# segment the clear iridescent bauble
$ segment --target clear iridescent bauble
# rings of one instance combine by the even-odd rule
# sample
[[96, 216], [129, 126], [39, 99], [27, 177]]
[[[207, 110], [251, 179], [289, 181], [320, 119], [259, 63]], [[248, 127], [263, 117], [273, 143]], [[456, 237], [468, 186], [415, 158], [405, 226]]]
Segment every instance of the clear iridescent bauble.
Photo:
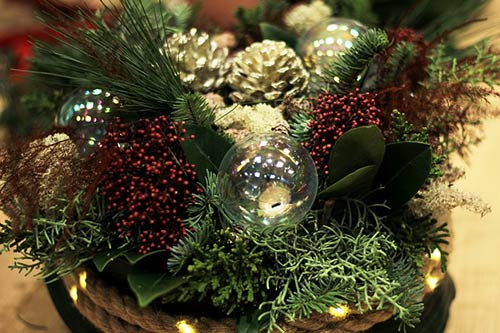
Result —
[[329, 67], [331, 63], [335, 61], [336, 57], [343, 52], [352, 47], [354, 42], [359, 36], [367, 31], [367, 27], [357, 21], [350, 19], [334, 17], [316, 25], [301, 37], [298, 43], [297, 52], [303, 59], [306, 67], [314, 74], [321, 75], [325, 69]]
[[314, 163], [308, 151], [299, 143], [285, 135], [276, 133], [268, 133], [263, 135], [252, 135], [235, 144], [226, 154], [219, 168], [217, 189], [222, 200], [224, 211], [236, 224], [266, 227], [297, 223], [304, 218], [313, 205], [317, 193], [318, 183], [318, 177]]
[[112, 112], [119, 107], [120, 103], [117, 97], [113, 97], [109, 92], [106, 92], [101, 89], [88, 89], [81, 90], [72, 95], [63, 105], [59, 111], [56, 120], [56, 126], [69, 129], [73, 140], [77, 146], [81, 155], [86, 155], [92, 153], [96, 148], [105, 135], [109, 120], [113, 117]]

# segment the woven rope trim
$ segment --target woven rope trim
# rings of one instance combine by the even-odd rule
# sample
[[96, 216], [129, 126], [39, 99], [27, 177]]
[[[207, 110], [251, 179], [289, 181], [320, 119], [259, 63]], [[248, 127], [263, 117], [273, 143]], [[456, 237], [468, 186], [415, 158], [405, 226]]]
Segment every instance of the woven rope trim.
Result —
[[[140, 308], [133, 297], [120, 293], [117, 288], [111, 286], [99, 277], [97, 273], [91, 270], [87, 270], [86, 288], [79, 289], [76, 307], [92, 324], [104, 333], [180, 333], [177, 324], [181, 321], [185, 321], [195, 329], [197, 333], [236, 333], [236, 325], [233, 319], [216, 320], [211, 318], [173, 315], [157, 309], [151, 306], [144, 308]], [[353, 311], [348, 318], [342, 320], [327, 314], [315, 314], [309, 319], [298, 321], [286, 321], [279, 325], [288, 333], [352, 333], [364, 331], [376, 324], [389, 320], [393, 311], [384, 310], [362, 315]], [[66, 285], [71, 286], [75, 284], [75, 276], [65, 278]]]

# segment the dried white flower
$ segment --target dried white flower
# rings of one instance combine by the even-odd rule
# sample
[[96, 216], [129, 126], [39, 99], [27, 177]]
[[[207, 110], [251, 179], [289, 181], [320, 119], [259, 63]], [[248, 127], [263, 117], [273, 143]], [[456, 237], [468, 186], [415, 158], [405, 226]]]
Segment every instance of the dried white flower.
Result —
[[484, 216], [491, 212], [491, 207], [476, 195], [464, 192], [456, 188], [450, 184], [437, 181], [434, 181], [426, 188], [420, 191], [418, 197], [412, 199], [409, 203], [410, 208], [416, 216], [421, 217], [425, 216], [431, 213], [436, 216], [443, 215], [447, 213], [451, 210], [457, 207], [462, 207], [474, 213]]
[[248, 106], [236, 105], [216, 110], [216, 117], [215, 124], [236, 141], [240, 140], [246, 136], [252, 134], [269, 132], [275, 129], [282, 130], [288, 130], [289, 126], [284, 118], [280, 109], [266, 104], [259, 104], [252, 106]]
[[299, 5], [295, 7], [288, 12], [284, 18], [284, 22], [287, 27], [292, 30], [297, 34], [300, 35], [309, 31], [312, 27], [321, 22], [327, 19], [332, 16], [332, 9], [326, 4], [320, 0], [315, 0], [310, 4], [305, 4]]
[[57, 133], [32, 142], [23, 156], [20, 164], [27, 166], [34, 171], [33, 175], [37, 179], [26, 179], [27, 182], [33, 182], [37, 189], [39, 198], [39, 204], [41, 208], [47, 210], [54, 206], [55, 202], [65, 196], [68, 177], [76, 176], [79, 171], [74, 169], [76, 159], [78, 159], [78, 151], [76, 146], [66, 134]]

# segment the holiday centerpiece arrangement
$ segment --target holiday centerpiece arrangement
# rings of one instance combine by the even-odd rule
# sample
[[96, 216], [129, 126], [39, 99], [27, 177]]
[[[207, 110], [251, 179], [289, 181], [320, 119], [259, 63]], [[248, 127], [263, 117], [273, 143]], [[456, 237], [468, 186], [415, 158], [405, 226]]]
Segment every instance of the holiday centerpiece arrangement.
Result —
[[196, 18], [196, 8], [182, 2], [123, 0], [116, 6], [109, 5], [98, 11], [83, 10], [75, 14], [55, 10], [50, 14], [62, 24], [53, 26], [58, 43], [38, 42], [19, 107], [37, 117], [28, 136], [13, 135], [2, 149], [0, 203], [9, 220], [0, 225], [1, 250], [13, 250], [20, 255], [11, 267], [53, 280], [63, 278], [76, 308], [102, 332], [287, 332], [362, 332], [390, 319], [400, 328], [422, 327], [425, 295], [432, 294], [445, 274], [449, 234], [447, 212], [460, 205], [482, 215], [490, 210], [481, 200], [452, 186], [464, 173], [450, 163], [452, 154], [466, 155], [469, 147], [479, 141], [481, 119], [491, 114], [486, 106], [500, 71], [500, 57], [483, 42], [459, 49], [451, 37], [478, 9], [476, 1], [465, 0], [452, 12], [445, 11], [456, 2], [443, 1], [441, 11], [423, 2], [407, 9], [395, 2], [313, 0], [306, 2], [264, 0], [253, 8], [240, 8], [236, 13], [237, 25], [229, 32]]

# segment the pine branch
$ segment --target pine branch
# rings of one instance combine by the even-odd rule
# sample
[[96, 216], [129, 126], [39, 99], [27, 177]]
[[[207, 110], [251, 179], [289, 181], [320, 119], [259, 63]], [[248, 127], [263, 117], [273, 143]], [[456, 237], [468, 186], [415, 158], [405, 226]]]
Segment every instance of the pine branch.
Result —
[[[68, 22], [69, 31], [58, 27], [51, 27], [62, 35], [62, 48], [55, 49], [45, 44], [40, 44], [41, 53], [50, 56], [39, 60], [39, 67], [44, 67], [45, 71], [37, 71], [32, 73], [42, 80], [56, 84], [61, 82], [61, 79], [68, 80], [75, 88], [99, 87], [117, 96], [126, 103], [126, 108], [122, 111], [139, 112], [170, 113], [178, 96], [188, 91], [183, 87], [175, 66], [171, 60], [159, 51], [165, 36], [177, 30], [170, 24], [168, 18], [173, 16], [161, 8], [156, 8], [152, 15], [144, 6], [141, 1], [122, 0], [122, 9], [119, 15], [115, 8], [106, 8], [102, 14], [94, 15], [83, 11], [79, 12], [79, 19], [85, 26], [90, 25], [94, 29], [80, 28], [74, 21]], [[41, 66], [40, 62], [46, 62], [46, 66]], [[113, 25], [108, 24], [109, 20], [114, 21]]]
[[[14, 263], [10, 268], [29, 274], [36, 270], [40, 270], [37, 276], [45, 277], [54, 276], [64, 276], [93, 258], [98, 251], [112, 248], [112, 236], [107, 228], [108, 218], [104, 201], [96, 196], [88, 207], [83, 198], [86, 193], [82, 192], [75, 196], [73, 201], [69, 202], [65, 199], [60, 199], [67, 204], [59, 210], [58, 215], [53, 217], [38, 215], [33, 218], [33, 227], [20, 233], [15, 231], [10, 221], [0, 225], [0, 243], [2, 247], [0, 252], [10, 249], [20, 255], [14, 259]], [[129, 246], [126, 240], [119, 245], [115, 244], [115, 248]]]
[[492, 88], [497, 85], [500, 78], [500, 55], [487, 48], [486, 42], [475, 46], [472, 55], [460, 59], [447, 55], [445, 44], [440, 44], [429, 57], [430, 63], [428, 68], [429, 78], [424, 84], [427, 88], [433, 85], [438, 85], [444, 82], [448, 84], [463, 84], [475, 86], [484, 83]]
[[209, 127], [213, 124], [215, 117], [214, 110], [210, 108], [205, 98], [200, 93], [187, 93], [178, 97], [174, 105], [174, 110], [172, 114], [173, 119], [180, 122], [185, 122], [189, 124], [193, 124], [202, 126]]
[[403, 42], [395, 46], [384, 68], [383, 73], [379, 78], [378, 87], [383, 87], [388, 85], [396, 81], [399, 75], [403, 73], [409, 63], [416, 56], [416, 51], [414, 45], [406, 42]]
[[384, 31], [377, 29], [370, 29], [359, 37], [351, 48], [339, 56], [324, 73], [323, 80], [329, 84], [328, 88], [330, 92], [337, 94], [345, 94], [356, 89], [359, 85], [359, 78], [369, 65], [378, 55], [385, 51], [389, 44], [388, 36]]
[[310, 140], [311, 133], [311, 129], [309, 126], [309, 124], [313, 119], [312, 115], [308, 112], [302, 112], [298, 113], [294, 115], [290, 121], [289, 120], [291, 136], [298, 140], [300, 142], [306, 142]]
[[[302, 224], [295, 228], [269, 234], [251, 235], [260, 247], [268, 248], [277, 264], [275, 275], [271, 275], [268, 280], [268, 288], [278, 290], [278, 294], [270, 300], [260, 305], [263, 312], [260, 319], [264, 319], [269, 323], [268, 330], [279, 329], [279, 319], [286, 318], [292, 320], [310, 317], [313, 312], [325, 313], [331, 305], [355, 302], [360, 313], [371, 311], [376, 306], [384, 307], [390, 305], [395, 308], [396, 313], [400, 313], [401, 320], [410, 326], [421, 313], [420, 299], [415, 299], [413, 290], [408, 291], [398, 275], [402, 270], [399, 266], [390, 271], [386, 270], [399, 251], [397, 244], [390, 236], [381, 232], [370, 232], [362, 228], [356, 229], [342, 228], [333, 220], [332, 225]], [[416, 274], [421, 273], [415, 263], [408, 272]], [[419, 280], [415, 280], [410, 286], [416, 286]], [[414, 262], [410, 256], [407, 262]]]

